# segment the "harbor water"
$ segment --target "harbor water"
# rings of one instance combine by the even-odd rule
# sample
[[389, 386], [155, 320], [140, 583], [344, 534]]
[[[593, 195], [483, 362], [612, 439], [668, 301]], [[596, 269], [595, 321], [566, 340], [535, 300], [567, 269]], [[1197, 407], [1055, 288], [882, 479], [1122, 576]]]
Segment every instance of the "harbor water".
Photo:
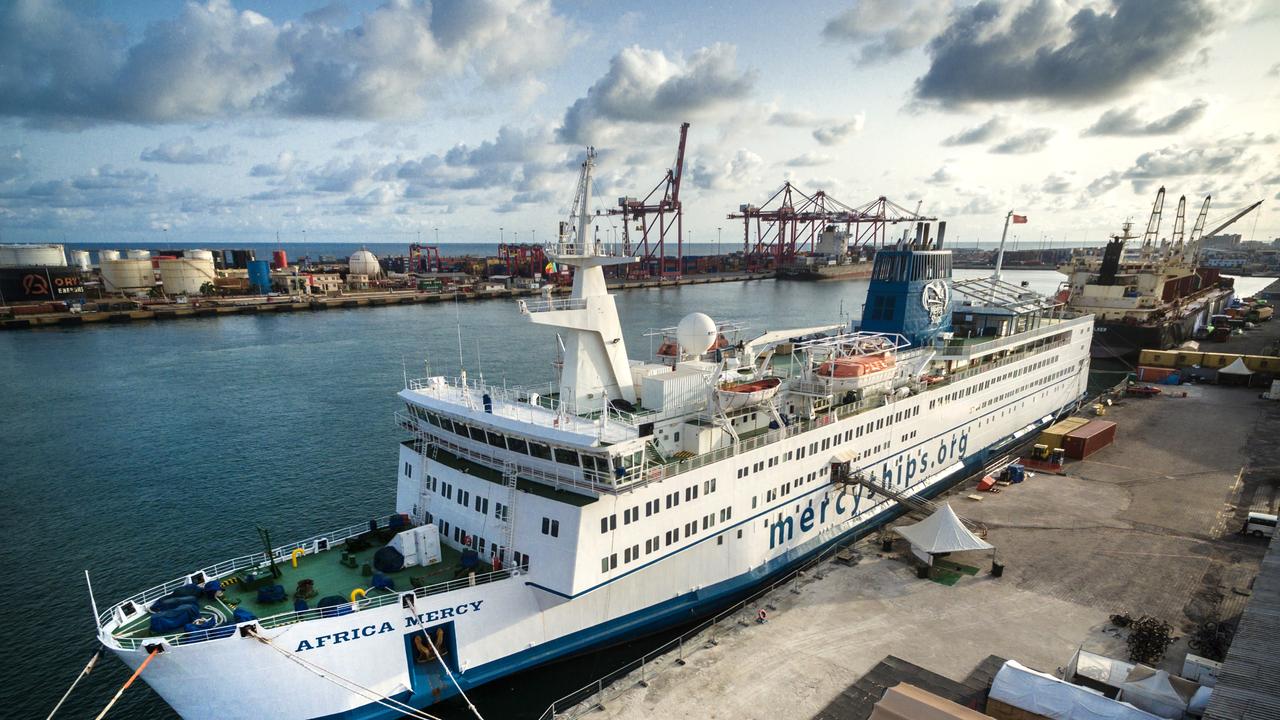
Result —
[[[94, 651], [92, 612], [83, 574], [88, 569], [101, 607], [197, 568], [260, 549], [255, 526], [267, 527], [277, 544], [392, 512], [398, 430], [391, 418], [404, 377], [458, 373], [460, 367], [490, 383], [527, 384], [551, 379], [555, 336], [520, 317], [514, 302], [496, 301], [198, 319], [0, 334], [0, 434], [4, 488], [0, 503], [6, 539], [0, 549], [9, 584], [0, 599], [5, 628], [0, 643], [10, 674], [0, 691], [0, 705], [9, 717], [44, 717]], [[865, 282], [799, 283], [770, 280], [628, 291], [617, 297], [631, 355], [639, 358], [655, 347], [646, 330], [670, 326], [693, 310], [747, 325], [746, 337], [771, 329], [843, 322], [861, 313]], [[489, 717], [537, 717], [549, 702], [644, 651], [637, 645], [499, 680], [472, 697]], [[95, 715], [128, 675], [120, 662], [106, 656], [59, 714], [71, 718]], [[169, 718], [174, 714], [142, 683], [127, 692], [112, 717]], [[1012, 271], [1005, 278], [1048, 294], [1062, 277], [1053, 271]], [[1236, 285], [1246, 294], [1269, 284], [1269, 278], [1241, 278]], [[981, 276], [984, 271], [957, 271], [957, 277]]]

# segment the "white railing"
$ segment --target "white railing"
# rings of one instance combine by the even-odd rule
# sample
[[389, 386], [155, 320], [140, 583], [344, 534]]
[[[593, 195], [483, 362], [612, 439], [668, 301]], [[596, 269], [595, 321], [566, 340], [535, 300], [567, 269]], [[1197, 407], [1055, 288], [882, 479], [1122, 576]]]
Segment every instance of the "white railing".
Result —
[[[334, 606], [281, 613], [247, 622], [247, 624], [256, 624], [265, 629], [271, 629], [306, 621], [343, 615], [378, 608], [394, 603], [402, 603], [404, 597], [411, 595], [420, 598], [489, 583], [505, 579], [519, 572], [527, 572], [527, 566], [507, 570], [500, 570], [459, 579], [441, 582], [415, 589], [411, 592], [398, 592], [367, 596], [359, 600]], [[162, 638], [171, 645], [189, 644], [228, 637], [235, 633], [235, 627], [230, 624], [207, 629], [160, 636], [138, 637], [112, 637], [122, 649], [135, 650], [147, 644], [156, 642]]]
[[[581, 405], [563, 400], [556, 396], [557, 389], [549, 383], [535, 386], [496, 386], [469, 379], [465, 381], [455, 377], [438, 376], [410, 380], [408, 389], [446, 401], [460, 402], [474, 409], [479, 409], [486, 394], [492, 402], [502, 402], [512, 406], [526, 405], [572, 421], [597, 423], [602, 412], [607, 412], [607, 422], [620, 424], [634, 429], [641, 424], [661, 419], [669, 415], [671, 411], [644, 411], [637, 413], [624, 411], [601, 402]], [[526, 418], [514, 418], [543, 426], [549, 418], [539, 418], [531, 414]], [[691, 407], [676, 408], [681, 413], [689, 412]]]
[[1028, 344], [1049, 335], [1065, 332], [1068, 327], [1073, 327], [1071, 321], [1045, 317], [1044, 321], [1050, 323], [1035, 329], [981, 343], [961, 343], [959, 338], [954, 338], [950, 341], [940, 340], [934, 345], [940, 359], [950, 359], [960, 357], [969, 358], [975, 355], [983, 354], [1007, 347]]
[[519, 300], [518, 304], [522, 314], [526, 314], [564, 310], [576, 310], [587, 309], [587, 298], [560, 298], [537, 300]]

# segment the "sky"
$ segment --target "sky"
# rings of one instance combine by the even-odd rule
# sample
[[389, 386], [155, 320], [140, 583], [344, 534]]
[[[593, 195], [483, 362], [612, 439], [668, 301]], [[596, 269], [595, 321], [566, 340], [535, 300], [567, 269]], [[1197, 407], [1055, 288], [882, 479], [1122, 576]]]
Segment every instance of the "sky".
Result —
[[[0, 242], [414, 242], [547, 242], [569, 210], [586, 146], [598, 149], [595, 210], [608, 210], [623, 195], [644, 197], [674, 164], [679, 124], [691, 123], [681, 192], [687, 241], [742, 243], [743, 222], [725, 217], [744, 203], [762, 205], [786, 182], [857, 207], [881, 197], [949, 222], [949, 241], [996, 241], [1010, 209], [1030, 218], [1015, 228], [1023, 242], [1098, 243], [1127, 219], [1144, 225], [1158, 186], [1167, 185], [1166, 234], [1179, 196], [1187, 196], [1191, 224], [1205, 195], [1212, 195], [1211, 221], [1259, 199], [1265, 204], [1230, 230], [1264, 242], [1280, 233], [1280, 0], [847, 0], [791, 3], [576, 0], [204, 1], [0, 0]], [[605, 238], [618, 220], [599, 221]]]

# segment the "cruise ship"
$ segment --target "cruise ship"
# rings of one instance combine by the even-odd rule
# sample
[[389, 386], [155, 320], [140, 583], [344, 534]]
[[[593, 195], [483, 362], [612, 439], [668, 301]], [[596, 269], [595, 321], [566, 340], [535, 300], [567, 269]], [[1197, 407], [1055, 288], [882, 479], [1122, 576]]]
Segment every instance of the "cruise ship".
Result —
[[554, 381], [540, 388], [485, 385], [474, 378], [437, 376], [408, 381], [398, 397], [400, 441], [395, 501], [384, 516], [275, 547], [264, 535], [262, 550], [189, 572], [110, 606], [99, 614], [98, 640], [144, 680], [184, 718], [360, 718], [427, 717], [423, 709], [518, 671], [688, 621], [723, 607], [831, 547], [896, 518], [903, 496], [931, 497], [969, 476], [1078, 404], [1085, 393], [1093, 319], [998, 279], [953, 281], [944, 223], [912, 223], [914, 232], [878, 252], [862, 320], [854, 325], [785, 329], [734, 342], [739, 326], [694, 312], [667, 331], [677, 350], [633, 361], [601, 268], [630, 261], [591, 239], [591, 153], [582, 166], [575, 212], [546, 251], [555, 263], [573, 268], [572, 294], [519, 303], [519, 310], [561, 348]]

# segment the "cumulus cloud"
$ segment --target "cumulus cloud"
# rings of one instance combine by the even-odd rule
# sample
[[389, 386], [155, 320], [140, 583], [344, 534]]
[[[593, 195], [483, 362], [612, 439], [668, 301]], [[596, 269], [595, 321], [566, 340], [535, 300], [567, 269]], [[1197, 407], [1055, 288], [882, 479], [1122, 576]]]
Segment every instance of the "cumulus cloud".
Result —
[[1033, 0], [1027, 3], [1005, 5], [988, 0], [952, 12], [948, 27], [929, 43], [930, 68], [915, 82], [914, 93], [918, 99], [949, 105], [1026, 100], [1047, 100], [1070, 104], [1084, 104], [1114, 97], [1157, 75], [1196, 50], [1206, 31], [1216, 26], [1217, 14], [1207, 0], [1167, 0], [1155, 11], [1147, 0], [1119, 0], [1076, 8], [1063, 0]]
[[1173, 145], [1140, 154], [1127, 169], [1110, 172], [1093, 180], [1088, 186], [1089, 193], [1095, 195], [1104, 193], [1129, 180], [1135, 192], [1144, 192], [1153, 184], [1166, 182], [1170, 178], [1201, 176], [1226, 177], [1250, 164], [1249, 150], [1258, 145], [1269, 145], [1280, 141], [1276, 135], [1259, 136], [1248, 132], [1243, 135], [1224, 138], [1214, 142], [1188, 145]]
[[177, 17], [150, 24], [135, 42], [117, 24], [70, 10], [58, 0], [21, 0], [0, 11], [0, 114], [44, 125], [114, 121], [141, 123], [184, 122], [250, 113], [368, 119], [413, 116], [422, 112], [445, 81], [471, 77], [486, 85], [519, 84], [535, 78], [538, 72], [558, 62], [571, 37], [567, 22], [552, 11], [549, 0], [469, 0], [393, 1], [362, 14], [354, 28], [340, 25], [345, 13], [319, 12], [281, 23], [255, 12], [237, 10], [228, 0], [187, 3]]
[[1073, 188], [1071, 180], [1058, 174], [1051, 174], [1042, 182], [1041, 191], [1046, 193], [1055, 195], [1064, 194], [1071, 192]]
[[946, 166], [945, 166], [939, 168], [925, 180], [927, 183], [934, 184], [946, 184], [953, 181], [954, 177]]
[[0, 203], [8, 207], [37, 206], [55, 208], [110, 208], [122, 206], [159, 203], [167, 199], [160, 195], [156, 175], [141, 170], [120, 168], [110, 165], [102, 165], [85, 174], [64, 179], [36, 182], [23, 189], [16, 189], [0, 193]]
[[833, 158], [824, 154], [818, 153], [807, 152], [788, 160], [784, 163], [790, 167], [810, 167], [823, 165], [831, 162]]
[[943, 140], [943, 145], [952, 146], [959, 146], [983, 143], [994, 139], [1005, 131], [1006, 121], [1001, 116], [993, 116], [982, 124], [965, 129]]
[[688, 57], [669, 57], [665, 52], [633, 46], [623, 49], [612, 58], [608, 71], [588, 89], [586, 96], [575, 101], [566, 111], [556, 136], [564, 143], [594, 143], [620, 123], [676, 123], [746, 96], [755, 84], [756, 72], [737, 68], [735, 46], [718, 43], [698, 50]]
[[198, 146], [190, 136], [162, 142], [159, 146], [145, 149], [140, 153], [139, 159], [146, 162], [154, 162], [174, 164], [225, 164], [230, 160], [231, 148], [227, 145], [217, 146], [205, 149]]
[[944, 29], [951, 1], [931, 2], [924, 0], [860, 0], [851, 7], [828, 21], [823, 30], [823, 37], [831, 41], [852, 44], [857, 48], [858, 53], [855, 59], [859, 66], [890, 60], [922, 45]]
[[863, 130], [865, 123], [865, 113], [857, 113], [851, 120], [835, 125], [817, 128], [812, 132], [813, 136], [820, 144], [829, 146], [842, 144], [850, 138], [858, 134]]
[[1081, 136], [1145, 136], [1171, 134], [1181, 131], [1201, 118], [1209, 105], [1204, 101], [1197, 99], [1189, 104], [1176, 110], [1165, 117], [1150, 121], [1144, 121], [1138, 117], [1139, 108], [1135, 106], [1122, 109], [1109, 109], [1091, 126], [1084, 131]]
[[1266, 74], [1269, 77], [1280, 77], [1280, 62], [1275, 63], [1277, 64], [1272, 65], [1269, 69]]
[[830, 123], [831, 121], [813, 113], [802, 110], [780, 110], [774, 109], [768, 114], [767, 123], [774, 126], [807, 128]]
[[274, 177], [288, 174], [294, 167], [297, 161], [294, 152], [287, 151], [281, 151], [273, 162], [253, 165], [249, 174], [254, 177]]
[[990, 149], [990, 152], [1000, 154], [1026, 154], [1038, 152], [1043, 149], [1056, 132], [1048, 128], [1034, 128], [1010, 136]]
[[22, 148], [18, 146], [0, 146], [0, 184], [11, 182], [26, 176], [29, 172], [28, 163], [22, 152]]
[[688, 169], [688, 178], [693, 187], [705, 189], [734, 189], [759, 183], [758, 174], [764, 164], [760, 156], [753, 152], [744, 148], [727, 157], [708, 157], [700, 156], [693, 158]]

